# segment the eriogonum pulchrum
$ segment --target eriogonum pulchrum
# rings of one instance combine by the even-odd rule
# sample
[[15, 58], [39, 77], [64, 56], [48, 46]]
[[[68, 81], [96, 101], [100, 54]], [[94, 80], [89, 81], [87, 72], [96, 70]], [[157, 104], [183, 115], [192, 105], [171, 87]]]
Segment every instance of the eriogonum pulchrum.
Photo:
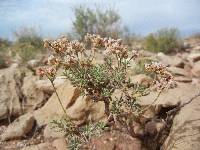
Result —
[[[48, 60], [48, 64], [52, 67], [48, 68], [39, 69], [39, 75], [46, 75], [51, 82], [58, 97], [60, 104], [62, 104], [54, 86], [53, 82], [56, 76], [56, 71], [60, 68], [64, 69], [63, 74], [66, 78], [70, 80], [73, 85], [81, 90], [83, 94], [91, 98], [94, 102], [103, 101], [105, 105], [105, 113], [108, 117], [108, 119], [113, 118], [115, 123], [117, 117], [124, 114], [129, 114], [139, 116], [149, 107], [142, 109], [140, 105], [136, 102], [138, 97], [143, 96], [147, 94], [147, 89], [140, 85], [131, 83], [131, 81], [127, 76], [127, 70], [131, 63], [138, 55], [137, 51], [131, 51], [123, 44], [121, 39], [102, 38], [98, 35], [88, 34], [85, 37], [85, 42], [83, 43], [75, 40], [71, 41], [64, 37], [57, 40], [51, 41], [46, 40], [44, 43], [45, 47], [51, 50], [52, 54]], [[172, 83], [173, 79], [172, 75], [166, 70], [166, 67], [158, 63], [153, 63], [145, 66], [147, 70], [153, 72], [155, 75], [155, 81], [157, 81], [153, 83], [158, 83], [161, 90], [162, 91], [167, 85]], [[104, 62], [96, 65], [95, 61], [96, 55], [100, 50], [102, 51]], [[74, 129], [76, 127], [70, 119], [68, 119], [70, 125], [69, 128], [73, 127], [74, 135], [79, 136], [80, 129]], [[113, 98], [113, 94], [116, 90], [120, 90], [121, 96]], [[64, 112], [66, 113], [64, 107], [62, 106]]]

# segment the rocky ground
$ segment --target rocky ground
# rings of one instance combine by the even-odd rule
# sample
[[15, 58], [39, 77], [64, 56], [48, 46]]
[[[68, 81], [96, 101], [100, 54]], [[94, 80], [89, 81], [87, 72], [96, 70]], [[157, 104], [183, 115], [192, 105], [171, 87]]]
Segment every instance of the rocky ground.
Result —
[[[112, 150], [110, 149], [123, 150], [146, 150], [151, 149], [174, 150], [198, 150], [200, 146], [200, 97], [196, 97], [200, 92], [200, 41], [189, 39], [184, 42], [185, 47], [185, 51], [174, 55], [166, 55], [162, 53], [155, 54], [143, 51], [141, 51], [143, 56], [157, 59], [169, 67], [169, 69], [174, 75], [178, 85], [174, 88], [163, 92], [159, 98], [159, 101], [145, 114], [150, 119], [143, 127], [134, 122], [131, 130], [134, 137], [118, 131], [106, 132], [99, 138], [93, 138], [88, 145], [87, 149]], [[62, 132], [55, 132], [50, 129], [49, 122], [56, 116], [62, 115], [62, 111], [51, 86], [50, 82], [35, 76], [31, 70], [37, 69], [38, 63], [36, 60], [32, 60], [26, 68], [17, 66], [19, 64], [13, 64], [8, 68], [0, 69], [0, 105], [0, 149], [5, 150], [14, 150], [18, 149], [27, 150], [63, 150], [67, 148], [67, 143]], [[105, 118], [104, 111], [104, 104], [100, 102], [95, 103], [80, 95], [80, 91], [73, 87], [69, 82], [59, 76], [54, 82], [63, 103], [67, 110], [68, 115], [75, 120], [77, 124], [81, 124], [90, 120], [97, 120]], [[143, 74], [139, 74], [131, 77], [134, 82], [138, 82], [142, 84], [148, 84], [152, 80]], [[156, 93], [151, 93], [140, 100], [141, 105], [145, 106], [150, 104]], [[167, 119], [171, 124], [164, 124], [162, 119]], [[174, 110], [169, 117], [167, 114], [170, 110]]]

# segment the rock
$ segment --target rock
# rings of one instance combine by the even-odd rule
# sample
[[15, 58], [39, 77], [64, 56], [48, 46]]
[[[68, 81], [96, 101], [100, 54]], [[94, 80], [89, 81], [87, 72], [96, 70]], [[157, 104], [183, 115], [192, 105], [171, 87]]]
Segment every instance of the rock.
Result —
[[46, 142], [47, 143], [41, 143], [37, 145], [33, 145], [22, 148], [21, 150], [57, 150], [57, 149], [53, 147], [50, 143]]
[[157, 54], [157, 58], [161, 61], [160, 62], [167, 66], [179, 67], [183, 67], [184, 65], [183, 58], [182, 60], [181, 56], [175, 55], [177, 56], [168, 56], [161, 52]]
[[191, 70], [193, 75], [196, 77], [200, 77], [200, 61], [199, 61], [195, 63], [194, 64], [192, 70]]
[[[163, 146], [162, 149], [167, 150], [199, 150], [200, 144], [199, 140], [200, 138], [200, 114], [199, 116], [200, 110], [200, 97], [197, 98], [193, 100], [193, 101], [182, 108], [181, 108], [180, 112], [176, 115], [173, 121], [173, 124], [171, 128], [170, 133]], [[185, 91], [186, 93], [190, 93], [191, 89], [190, 91]], [[198, 85], [198, 90], [195, 91], [199, 91], [199, 87]], [[189, 98], [186, 100], [190, 100]]]
[[188, 58], [187, 56], [188, 61], [193, 62], [199, 61], [200, 59], [200, 53], [192, 53], [188, 55]]
[[191, 46], [191, 44], [185, 41], [183, 43], [183, 48], [185, 49], [189, 49]]
[[131, 76], [130, 78], [133, 83], [137, 84], [141, 84], [145, 86], [150, 86], [153, 80], [153, 79], [148, 76], [144, 74], [138, 74], [140, 75]]
[[197, 51], [200, 51], [200, 45], [198, 45], [193, 48], [193, 49]]
[[32, 59], [34, 60], [30, 60], [27, 62], [28, 68], [31, 68], [29, 69], [33, 70], [38, 67], [40, 66], [41, 62], [38, 60]]
[[18, 68], [18, 64], [14, 64], [10, 67], [5, 69], [1, 69], [0, 72], [0, 111], [0, 120], [3, 119], [8, 118], [11, 116], [16, 116], [16, 117], [20, 115], [22, 111], [21, 106], [21, 102], [23, 98], [23, 93], [22, 95], [21, 89], [23, 78], [23, 72]]
[[47, 124], [47, 125], [44, 130], [44, 137], [45, 139], [56, 138], [64, 138], [65, 137], [65, 133], [60, 131], [61, 132], [58, 132], [51, 128], [51, 124]]
[[192, 82], [192, 79], [188, 77], [178, 76], [173, 78], [175, 79], [174, 80], [178, 82], [186, 82], [184, 83]]
[[161, 130], [165, 128], [165, 123], [164, 122], [152, 120], [153, 121], [149, 121], [149, 122], [145, 124], [145, 134], [152, 137], [156, 136], [156, 134], [158, 134]]
[[187, 72], [183, 69], [176, 67], [169, 67], [168, 69], [173, 75], [186, 76], [186, 77], [189, 76], [189, 73]]
[[48, 99], [48, 94], [46, 94], [41, 90], [36, 87], [36, 82], [38, 81], [38, 77], [37, 76], [29, 75], [25, 77], [24, 78], [23, 83], [24, 83], [21, 89], [23, 93], [24, 99], [23, 105], [24, 107], [24, 111], [26, 112], [34, 110], [36, 107]]
[[196, 85], [200, 83], [200, 79], [196, 78], [193, 78], [192, 81], [191, 85], [192, 84]]
[[57, 150], [67, 150], [67, 143], [65, 139], [66, 138], [61, 138], [54, 140], [52, 144]]
[[156, 54], [150, 51], [144, 50], [140, 49], [142, 50], [139, 50], [139, 52], [140, 56], [145, 57], [154, 57], [155, 55]]
[[134, 128], [134, 132], [136, 136], [142, 137], [144, 135], [144, 131], [141, 126], [135, 126]]
[[22, 116], [21, 116], [18, 118], [13, 122], [12, 122], [1, 136], [1, 140], [6, 141], [4, 140], [16, 139], [20, 138], [24, 136], [31, 131], [34, 125], [35, 120], [32, 114], [26, 114]]
[[[153, 106], [160, 106], [164, 107], [175, 106], [180, 102], [182, 103], [187, 102], [188, 98], [189, 99], [198, 93], [199, 91], [200, 86], [196, 85], [189, 84], [185, 83], [178, 83], [177, 88], [167, 90], [163, 91], [156, 102], [155, 102]], [[139, 102], [142, 106], [146, 106], [152, 103], [156, 97], [158, 93], [159, 92], [151, 92], [149, 95], [141, 97]]]
[[104, 133], [99, 137], [94, 138], [87, 144], [87, 148], [89, 149], [98, 150], [110, 150], [114, 149], [119, 150], [142, 150], [141, 141], [139, 139], [131, 137], [131, 136], [121, 132], [117, 131], [111, 131], [113, 132], [108, 132]]
[[[80, 123], [89, 120], [96, 120], [100, 119], [104, 117], [104, 103], [102, 102], [94, 103], [90, 98], [86, 96], [84, 97], [80, 95], [82, 93], [78, 89], [74, 87], [68, 82], [66, 82], [66, 83], [60, 86], [57, 90], [59, 96], [61, 100], [63, 105], [66, 109], [68, 115], [78, 123]], [[41, 125], [48, 124], [50, 120], [52, 120], [54, 116], [56, 116], [63, 115], [63, 111], [57, 98], [55, 92], [43, 107], [33, 112], [38, 124]]]
[[[44, 92], [44, 93], [48, 93], [51, 94], [55, 91], [54, 90], [49, 80], [38, 80], [34, 83], [36, 84], [36, 88]], [[58, 76], [60, 77], [56, 77], [56, 79], [54, 81], [55, 87], [57, 88], [62, 85], [66, 82], [66, 79], [62, 76]]]

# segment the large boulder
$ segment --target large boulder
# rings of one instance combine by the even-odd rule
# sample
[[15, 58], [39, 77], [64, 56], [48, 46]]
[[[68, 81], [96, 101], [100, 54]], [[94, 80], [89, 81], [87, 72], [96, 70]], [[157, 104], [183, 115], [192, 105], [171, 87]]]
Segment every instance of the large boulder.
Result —
[[176, 115], [173, 121], [173, 124], [168, 137], [163, 146], [163, 149], [166, 150], [199, 150], [200, 146], [200, 114], [199, 116], [200, 110], [200, 97], [198, 97], [190, 103], [185, 106], [186, 107], [181, 108], [180, 112]]
[[[69, 82], [64, 82], [66, 83], [57, 88], [57, 91], [60, 98], [64, 107], [65, 107], [68, 115], [78, 123], [81, 123], [88, 120], [96, 120], [100, 119], [104, 117], [104, 103], [102, 102], [94, 103], [89, 97], [85, 96], [81, 96], [81, 91], [76, 88], [72, 86]], [[38, 124], [41, 125], [48, 124], [55, 116], [59, 116], [64, 114], [64, 113], [61, 106], [59, 102], [56, 94], [54, 93], [43, 107], [33, 112]]]
[[23, 72], [21, 71], [20, 70], [17, 64], [14, 64], [10, 67], [5, 69], [1, 69], [0, 72], [0, 112], [0, 119], [3, 119], [8, 118], [11, 116], [18, 116], [20, 115], [22, 111], [21, 107], [21, 103], [23, 99], [23, 95], [21, 91], [21, 88], [23, 80]]
[[[200, 117], [199, 115], [200, 111], [199, 106], [200, 108], [200, 97], [199, 97], [195, 99], [190, 103], [181, 108], [180, 112], [176, 114], [168, 137], [163, 146], [163, 150], [198, 150], [200, 146], [200, 141], [199, 143], [200, 135]], [[183, 104], [187, 102], [196, 95], [200, 92], [200, 85], [196, 85], [179, 83], [176, 89], [169, 89], [168, 91], [164, 91], [153, 105], [155, 109], [154, 110], [154, 116], [159, 112], [159, 108], [163, 107], [166, 108], [172, 107], [177, 105], [178, 103]], [[140, 104], [144, 106], [147, 106], [153, 102], [156, 97], [158, 93], [153, 92], [149, 95], [141, 98], [140, 100]]]
[[[35, 85], [37, 89], [40, 89], [38, 90], [45, 92], [43, 93], [47, 93], [51, 94], [55, 91], [54, 90], [51, 83], [48, 79], [42, 79], [44, 80], [39, 80], [35, 81]], [[54, 84], [56, 88], [57, 88], [63, 84], [65, 83], [66, 79], [65, 80], [64, 76], [59, 76], [54, 80]]]
[[200, 53], [192, 53], [188, 55], [188, 58], [187, 56], [188, 61], [193, 62], [199, 61], [200, 59]]
[[21, 89], [23, 94], [24, 99], [23, 104], [25, 113], [26, 112], [36, 109], [40, 104], [41, 106], [43, 102], [47, 100], [49, 96], [47, 95], [49, 94], [47, 94], [41, 90], [37, 88], [36, 83], [38, 81], [38, 77], [36, 76], [31, 75], [33, 74], [28, 74], [25, 78], [24, 76], [23, 85]]
[[187, 76], [185, 77], [190, 76], [190, 73], [185, 70], [181, 68], [175, 67], [169, 67], [168, 70], [174, 75], [183, 76]]
[[[176, 106], [179, 102], [184, 103], [199, 92], [200, 85], [195, 85], [184, 83], [178, 83], [177, 87], [172, 89], [164, 90], [160, 95], [155, 103], [153, 104], [154, 106], [161, 105], [164, 107], [172, 106]], [[149, 95], [141, 97], [139, 101], [140, 104], [144, 106], [146, 106], [150, 104], [154, 101], [158, 94], [158, 92], [151, 92]]]
[[146, 86], [150, 86], [152, 83], [153, 79], [148, 76], [144, 74], [138, 74], [140, 75], [131, 76], [130, 78], [132, 83], [136, 84], [140, 84]]
[[8, 126], [4, 133], [1, 136], [1, 140], [8, 140], [21, 138], [31, 131], [34, 125], [35, 120], [33, 116], [33, 115], [28, 113], [28, 114], [23, 115], [18, 118]]
[[184, 62], [182, 57], [177, 55], [173, 56], [169, 56], [164, 54], [164, 53], [161, 52], [157, 54], [157, 58], [160, 59], [158, 60], [167, 66], [179, 67], [183, 67], [184, 66]]
[[194, 64], [192, 70], [191, 70], [193, 75], [196, 77], [200, 77], [200, 61], [199, 61], [195, 63]]

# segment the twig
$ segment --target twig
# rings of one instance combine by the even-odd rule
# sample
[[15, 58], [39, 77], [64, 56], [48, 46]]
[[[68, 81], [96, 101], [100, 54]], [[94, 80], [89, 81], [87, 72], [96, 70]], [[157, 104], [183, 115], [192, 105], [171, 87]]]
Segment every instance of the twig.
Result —
[[146, 111], [157, 101], [163, 90], [160, 90], [158, 94], [151, 104], [142, 110], [138, 113], [139, 115], [145, 112]]

